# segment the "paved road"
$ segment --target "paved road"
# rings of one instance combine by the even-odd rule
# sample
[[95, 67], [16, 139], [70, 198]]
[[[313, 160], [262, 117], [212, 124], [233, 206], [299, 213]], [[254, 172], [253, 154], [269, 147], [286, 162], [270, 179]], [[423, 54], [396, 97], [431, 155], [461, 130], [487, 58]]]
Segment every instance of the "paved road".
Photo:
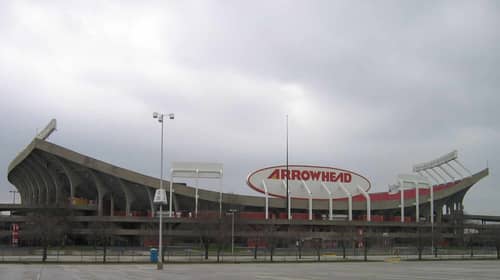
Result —
[[217, 280], [244, 279], [279, 280], [326, 279], [438, 279], [442, 280], [479, 279], [499, 279], [500, 271], [500, 261], [443, 261], [429, 262], [410, 262], [388, 263], [381, 262], [363, 263], [303, 263], [299, 264], [287, 263], [261, 264], [186, 264], [166, 265], [164, 271], [158, 271], [154, 265], [139, 264], [129, 265], [78, 265], [66, 264], [62, 265], [54, 264], [40, 265], [4, 264], [0, 264], [0, 280], [26, 280], [30, 279], [43, 280], [64, 280], [68, 279], [79, 280], [104, 279], [116, 280], [121, 279], [135, 279], [139, 280], [152, 279], [212, 279]]

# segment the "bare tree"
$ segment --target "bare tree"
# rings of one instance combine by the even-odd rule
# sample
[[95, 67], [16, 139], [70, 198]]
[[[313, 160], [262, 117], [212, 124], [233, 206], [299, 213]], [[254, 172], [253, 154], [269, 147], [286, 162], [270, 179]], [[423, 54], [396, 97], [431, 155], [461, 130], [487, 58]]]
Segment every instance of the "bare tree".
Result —
[[340, 241], [340, 245], [342, 249], [343, 260], [344, 259], [346, 259], [346, 235], [347, 227], [342, 227], [341, 232]]
[[116, 226], [110, 222], [104, 222], [98, 221], [100, 222], [94, 222], [89, 225], [90, 234], [89, 239], [93, 241], [94, 247], [101, 246], [103, 247], [103, 263], [106, 263], [107, 255], [107, 250], [111, 243], [114, 232], [116, 230]]
[[276, 234], [275, 227], [272, 223], [270, 223], [265, 227], [264, 234], [264, 239], [266, 240], [267, 246], [269, 250], [270, 254], [270, 261], [273, 262], [273, 258], [274, 252], [276, 246], [277, 240]]
[[224, 249], [229, 241], [231, 237], [229, 233], [231, 230], [231, 222], [229, 218], [227, 217], [223, 217], [220, 219], [218, 219], [217, 223], [217, 227], [215, 230], [215, 241], [217, 245], [217, 262], [220, 262], [220, 257], [221, 253]]
[[470, 234], [470, 236], [468, 240], [468, 244], [470, 251], [470, 256], [471, 258], [474, 257], [474, 241], [473, 234]]
[[[207, 213], [202, 212], [198, 213], [197, 221], [195, 224], [195, 230], [198, 234], [200, 242], [204, 250], [204, 259], [207, 260], [209, 255], [209, 248], [210, 244], [219, 239], [218, 235], [223, 228], [225, 221], [224, 222], [225, 217], [218, 217], [211, 212], [207, 211]], [[217, 254], [219, 260], [220, 248], [220, 242]]]
[[442, 240], [442, 229], [440, 225], [436, 225], [433, 227], [432, 236], [434, 255], [435, 259], [436, 258], [438, 257], [438, 253], [439, 245], [441, 244]]
[[500, 229], [495, 229], [497, 230], [492, 231], [494, 238], [494, 242], [496, 250], [497, 255], [497, 259], [500, 259]]
[[368, 261], [367, 260], [369, 245], [372, 245], [370, 244], [369, 243], [369, 237], [370, 233], [368, 228], [364, 228], [363, 231], [363, 240], [362, 238], [363, 243], [364, 259], [364, 261]]
[[303, 235], [302, 237], [301, 234], [297, 233], [296, 236], [296, 241], [295, 241], [298, 252], [298, 259], [302, 259], [302, 254], [304, 243]]
[[42, 260], [44, 263], [47, 259], [48, 247], [52, 245], [64, 245], [67, 234], [70, 232], [70, 225], [67, 217], [70, 210], [62, 209], [55, 209], [46, 208], [40, 209], [37, 212], [28, 214], [25, 228], [21, 233], [24, 240], [31, 240], [41, 245], [42, 247]]
[[317, 261], [320, 261], [321, 252], [322, 244], [322, 239], [320, 238], [313, 238], [312, 241], [312, 245], [316, 252], [317, 257]]
[[422, 260], [422, 254], [424, 246], [424, 241], [422, 235], [421, 228], [419, 227], [417, 227], [417, 232], [416, 245], [418, 256], [418, 260]]

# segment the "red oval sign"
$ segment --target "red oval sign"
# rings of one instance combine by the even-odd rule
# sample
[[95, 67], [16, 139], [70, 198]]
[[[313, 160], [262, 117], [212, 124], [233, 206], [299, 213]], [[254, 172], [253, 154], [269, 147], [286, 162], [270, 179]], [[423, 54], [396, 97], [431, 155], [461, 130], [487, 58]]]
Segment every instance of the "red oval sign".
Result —
[[350, 195], [354, 196], [363, 192], [367, 192], [371, 187], [369, 180], [357, 173], [348, 170], [330, 167], [313, 166], [305, 165], [289, 165], [288, 168], [284, 165], [263, 168], [250, 174], [247, 179], [247, 184], [256, 191], [277, 197], [286, 197], [286, 186], [288, 178], [288, 189], [291, 197], [301, 199], [318, 199], [341, 198]]

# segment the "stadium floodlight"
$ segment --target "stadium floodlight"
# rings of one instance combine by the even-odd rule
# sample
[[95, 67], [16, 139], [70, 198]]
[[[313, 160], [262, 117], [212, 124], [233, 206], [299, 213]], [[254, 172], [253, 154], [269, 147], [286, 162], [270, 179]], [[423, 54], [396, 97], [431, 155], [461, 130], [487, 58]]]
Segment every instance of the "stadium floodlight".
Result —
[[57, 121], [56, 119], [52, 119], [49, 123], [42, 131], [37, 134], [36, 138], [39, 139], [46, 140], [57, 128]]
[[[159, 270], [163, 269], [162, 246], [163, 248], [162, 240], [162, 236], [163, 230], [162, 232], [163, 214], [163, 204], [167, 203], [165, 192], [163, 188], [163, 153], [164, 155], [163, 149], [164, 127], [163, 120], [166, 114], [155, 112], [153, 114], [153, 118], [158, 120], [159, 123], [161, 123], [161, 154], [160, 159], [161, 157], [160, 164], [160, 188], [155, 195], [155, 202], [159, 202], [159, 241], [158, 248], [159, 246], [158, 252], [157, 269]], [[168, 114], [169, 119], [174, 119], [174, 113]], [[170, 195], [171, 193], [172, 185], [170, 183]], [[171, 217], [172, 214], [170, 210], [169, 216]]]
[[413, 165], [413, 171], [416, 172], [422, 171], [428, 169], [432, 169], [436, 167], [440, 166], [444, 164], [457, 159], [458, 157], [458, 152], [455, 150], [434, 160], [427, 162]]

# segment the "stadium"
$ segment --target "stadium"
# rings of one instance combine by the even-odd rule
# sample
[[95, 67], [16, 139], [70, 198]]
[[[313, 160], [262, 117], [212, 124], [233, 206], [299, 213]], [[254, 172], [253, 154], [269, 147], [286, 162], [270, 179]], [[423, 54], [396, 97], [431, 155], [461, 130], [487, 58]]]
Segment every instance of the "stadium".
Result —
[[[224, 247], [232, 242], [244, 247], [263, 248], [306, 246], [324, 248], [344, 248], [393, 248], [397, 246], [436, 247], [463, 246], [474, 236], [474, 242], [491, 245], [498, 244], [498, 227], [487, 223], [499, 221], [498, 217], [465, 215], [462, 202], [468, 190], [489, 174], [488, 168], [474, 172], [469, 171], [459, 160], [457, 151], [414, 166], [412, 172], [395, 176], [396, 184], [390, 186], [387, 192], [369, 193], [371, 182], [356, 172], [332, 167], [301, 165], [272, 166], [249, 172], [246, 184], [257, 192], [254, 196], [223, 192], [223, 164], [214, 163], [174, 162], [163, 185], [166, 191], [167, 203], [161, 213], [155, 201], [155, 191], [160, 188], [160, 180], [98, 160], [50, 142], [46, 139], [55, 128], [55, 120], [14, 158], [8, 167], [8, 180], [19, 190], [21, 204], [0, 204], [1, 211], [10, 211], [12, 215], [2, 218], [1, 243], [16, 246], [34, 246], [42, 243], [55, 244], [64, 240], [64, 244], [87, 245], [104, 236], [109, 245], [158, 246], [158, 222], [161, 214], [164, 227], [164, 247], [179, 244], [201, 244], [207, 251], [210, 246]], [[219, 185], [219, 191], [208, 190], [198, 186], [198, 179], [210, 179]], [[182, 177], [197, 181], [193, 186], [182, 183]]]

